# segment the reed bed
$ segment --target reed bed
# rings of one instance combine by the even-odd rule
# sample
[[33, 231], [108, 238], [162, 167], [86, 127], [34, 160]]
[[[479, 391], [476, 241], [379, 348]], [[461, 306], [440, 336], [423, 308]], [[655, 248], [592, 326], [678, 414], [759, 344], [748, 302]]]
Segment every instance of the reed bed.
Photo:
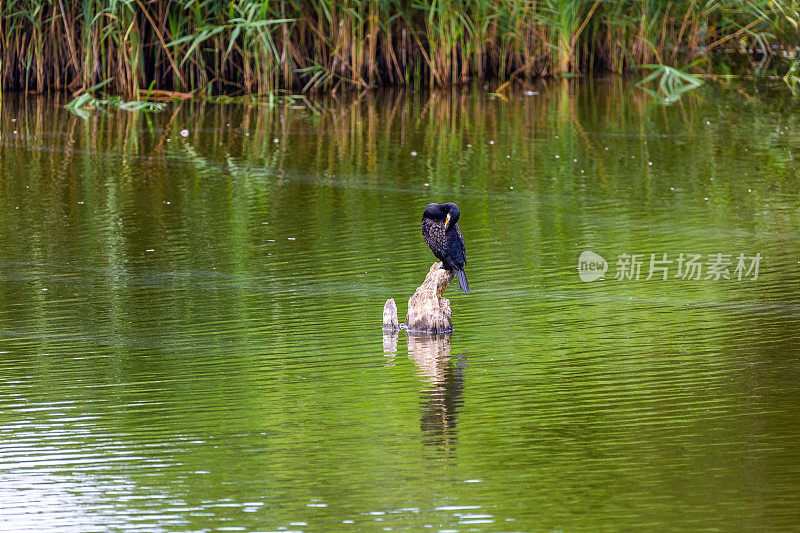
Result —
[[[507, 80], [626, 71], [643, 64], [682, 65], [698, 59], [707, 60], [712, 52], [723, 48], [748, 52], [760, 59], [771, 55], [776, 44], [794, 50], [798, 43], [800, 1], [792, 0], [655, 1], [549, 0], [436, 0], [428, 2], [393, 0], [322, 0], [317, 2], [250, 0], [0, 0], [0, 76], [3, 88], [28, 91], [67, 90], [77, 94], [106, 81], [109, 93], [135, 100], [154, 91], [215, 95], [260, 95], [280, 90], [297, 92], [359, 90], [380, 86], [420, 86], [443, 87], [487, 80]], [[754, 69], [764, 65], [751, 61]]]

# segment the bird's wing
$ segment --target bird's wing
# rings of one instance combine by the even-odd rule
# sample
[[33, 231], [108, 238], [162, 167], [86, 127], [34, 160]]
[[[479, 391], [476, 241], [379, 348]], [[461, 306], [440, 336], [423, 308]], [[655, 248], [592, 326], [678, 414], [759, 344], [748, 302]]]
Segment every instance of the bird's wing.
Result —
[[460, 257], [462, 264], [466, 264], [466, 257], [464, 240], [459, 227], [458, 224], [455, 224], [454, 229], [458, 238], [458, 248], [456, 252]]
[[444, 239], [443, 228], [432, 221], [423, 218], [422, 223], [422, 232], [425, 242], [438, 258], [440, 256], [447, 256], [449, 252], [444, 245]]
[[421, 226], [422, 234], [427, 245], [431, 248], [433, 248], [433, 242], [431, 229], [431, 224], [429, 220], [423, 217]]

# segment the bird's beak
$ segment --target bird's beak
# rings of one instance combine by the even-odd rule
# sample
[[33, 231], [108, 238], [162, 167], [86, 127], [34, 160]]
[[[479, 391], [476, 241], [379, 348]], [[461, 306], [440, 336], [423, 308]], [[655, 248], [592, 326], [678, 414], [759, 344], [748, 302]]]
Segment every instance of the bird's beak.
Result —
[[451, 216], [449, 213], [448, 213], [446, 217], [445, 224], [445, 230], [447, 230], [448, 229]]

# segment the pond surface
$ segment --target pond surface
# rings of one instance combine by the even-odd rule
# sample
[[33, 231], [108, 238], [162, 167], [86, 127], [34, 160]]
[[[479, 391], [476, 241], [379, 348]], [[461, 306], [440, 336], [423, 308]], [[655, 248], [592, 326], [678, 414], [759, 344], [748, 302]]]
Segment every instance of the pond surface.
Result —
[[[382, 94], [315, 102], [315, 110], [184, 103], [154, 115], [113, 112], [81, 120], [47, 98], [4, 97], [0, 117], [0, 529], [17, 531], [267, 531], [306, 530], [515, 531], [665, 529], [781, 530], [800, 521], [800, 203], [798, 102], [782, 87], [709, 84], [666, 108], [622, 80], [516, 88], [504, 100], [480, 93]], [[432, 201], [459, 203], [472, 295], [448, 289], [456, 331], [438, 338], [381, 334], [382, 304], [393, 296], [401, 310], [434, 261], [419, 232], [420, 213]], [[584, 283], [602, 264], [577, 263], [586, 250], [606, 259], [605, 277]]]

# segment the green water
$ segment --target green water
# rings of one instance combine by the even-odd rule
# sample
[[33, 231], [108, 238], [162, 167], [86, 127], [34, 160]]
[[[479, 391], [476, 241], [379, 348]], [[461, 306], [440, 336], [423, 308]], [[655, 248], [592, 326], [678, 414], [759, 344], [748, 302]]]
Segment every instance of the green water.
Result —
[[[383, 94], [319, 101], [318, 113], [281, 106], [273, 109], [184, 103], [152, 116], [116, 112], [79, 120], [49, 98], [4, 97], [0, 114], [0, 529], [11, 531], [255, 531], [298, 530], [514, 531], [670, 529], [783, 530], [800, 525], [800, 284], [799, 102], [780, 86], [708, 85], [665, 108], [623, 81], [599, 81], [516, 89], [506, 101], [475, 93]], [[448, 289], [456, 330], [449, 338], [383, 337], [380, 326], [383, 303], [393, 296], [401, 309], [434, 260], [419, 234], [420, 215], [430, 201], [459, 203], [472, 295]], [[679, 254], [700, 254], [703, 264], [716, 252], [732, 256], [727, 279], [676, 277]], [[588, 283], [579, 278], [578, 256], [589, 249], [609, 262], [605, 278]], [[640, 279], [614, 279], [621, 254], [644, 254]], [[737, 279], [737, 255], [761, 256], [758, 272]], [[650, 253], [672, 261], [667, 279], [649, 275]]]

